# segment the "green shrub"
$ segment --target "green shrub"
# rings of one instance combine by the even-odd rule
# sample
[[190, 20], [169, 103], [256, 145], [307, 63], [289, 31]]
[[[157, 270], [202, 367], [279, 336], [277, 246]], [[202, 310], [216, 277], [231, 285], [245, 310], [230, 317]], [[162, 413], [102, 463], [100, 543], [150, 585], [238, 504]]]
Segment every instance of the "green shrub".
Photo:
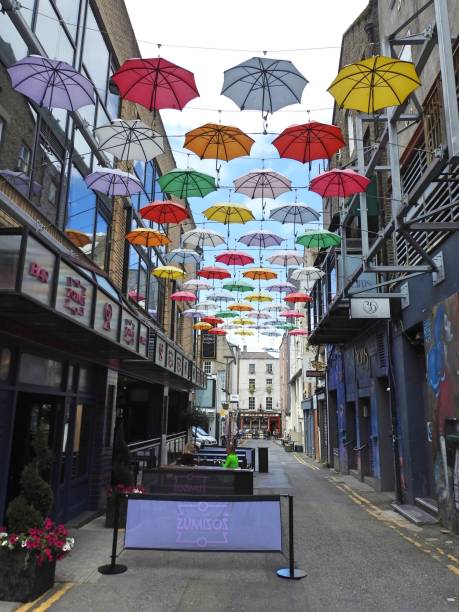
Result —
[[36, 527], [41, 528], [43, 525], [43, 518], [40, 512], [35, 507], [28, 503], [24, 495], [21, 494], [13, 499], [8, 506], [6, 514], [9, 532], [18, 533], [25, 533], [32, 527]]

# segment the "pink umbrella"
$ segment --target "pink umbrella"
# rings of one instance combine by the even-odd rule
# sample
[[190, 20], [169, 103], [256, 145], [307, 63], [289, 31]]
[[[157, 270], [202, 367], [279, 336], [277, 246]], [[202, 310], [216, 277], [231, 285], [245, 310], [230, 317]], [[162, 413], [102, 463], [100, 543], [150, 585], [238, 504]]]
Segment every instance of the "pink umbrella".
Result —
[[286, 302], [291, 303], [301, 303], [312, 302], [313, 300], [310, 296], [305, 293], [301, 292], [294, 292], [289, 294], [284, 298], [285, 303]]
[[208, 266], [203, 268], [197, 272], [197, 276], [199, 276], [207, 279], [211, 279], [215, 280], [216, 279], [220, 280], [231, 277], [231, 273], [225, 269], [221, 267], [217, 266]]
[[310, 190], [324, 197], [347, 197], [361, 192], [365, 192], [371, 181], [369, 178], [354, 171], [349, 169], [342, 170], [340, 169], [334, 169], [323, 173], [311, 180], [309, 187]]
[[248, 264], [254, 263], [254, 258], [248, 254], [244, 253], [243, 251], [231, 250], [227, 250], [215, 256], [215, 261], [227, 265], [240, 266], [244, 266]]
[[170, 299], [174, 301], [185, 302], [195, 302], [197, 298], [196, 295], [191, 292], [185, 291], [181, 291], [171, 294]]
[[296, 311], [294, 310], [289, 310], [287, 311], [283, 311], [279, 313], [280, 315], [281, 316], [287, 318], [303, 318], [304, 316], [304, 314]]
[[132, 290], [128, 292], [128, 297], [134, 301], [137, 302], [145, 300], [145, 296], [139, 293], [135, 290]]
[[294, 329], [289, 331], [288, 330], [288, 335], [293, 336], [307, 336], [308, 334], [309, 333], [305, 330], [301, 329]]

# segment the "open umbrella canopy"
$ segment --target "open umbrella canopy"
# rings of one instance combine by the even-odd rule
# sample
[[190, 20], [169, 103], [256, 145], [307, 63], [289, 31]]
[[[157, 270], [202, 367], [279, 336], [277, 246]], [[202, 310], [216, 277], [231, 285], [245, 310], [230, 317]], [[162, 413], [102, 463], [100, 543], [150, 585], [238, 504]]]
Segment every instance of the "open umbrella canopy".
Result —
[[304, 257], [303, 254], [298, 251], [292, 250], [285, 250], [283, 251], [278, 251], [274, 254], [266, 258], [270, 264], [275, 265], [280, 265], [286, 267], [292, 265], [302, 265]]
[[85, 233], [74, 229], [68, 228], [64, 230], [68, 239], [76, 246], [80, 248], [87, 245], [92, 243], [92, 240], [89, 235]]
[[199, 303], [195, 305], [195, 309], [202, 310], [207, 312], [212, 310], [216, 310], [218, 309], [218, 305], [215, 301], [206, 300], [204, 301]]
[[242, 329], [234, 331], [234, 334], [242, 336], [250, 336], [254, 335], [254, 332], [246, 329]]
[[254, 325], [255, 323], [256, 322], [252, 319], [246, 318], [236, 318], [232, 320], [232, 324], [238, 326], [242, 326], [242, 327]]
[[278, 293], [287, 292], [291, 292], [291, 291], [296, 289], [295, 285], [289, 282], [285, 281], [280, 281], [266, 286], [266, 290], [269, 291], [280, 292]]
[[251, 304], [242, 302], [238, 302], [238, 303], [231, 304], [228, 306], [228, 310], [242, 312], [249, 312], [254, 310], [254, 308]]
[[306, 248], [315, 248], [320, 249], [325, 248], [329, 248], [333, 246], [338, 246], [341, 242], [341, 237], [336, 233], [325, 230], [308, 230], [296, 239], [296, 243], [302, 245]]
[[[24, 172], [20, 171], [15, 171], [8, 169], [0, 170], [0, 176], [7, 180], [15, 189], [21, 193], [26, 197], [28, 197], [29, 188], [30, 182], [31, 177]], [[33, 180], [31, 187], [31, 195], [39, 196], [42, 190], [42, 186], [37, 182]]]
[[143, 189], [141, 181], [135, 175], [116, 169], [100, 167], [96, 167], [96, 169], [84, 179], [87, 186], [94, 190], [109, 196], [129, 196], [141, 192]]
[[154, 247], [169, 244], [171, 241], [166, 234], [150, 228], [137, 228], [127, 233], [125, 237], [131, 244], [144, 246], [147, 247]]
[[310, 296], [305, 293], [301, 292], [293, 292], [284, 297], [284, 301], [290, 303], [302, 303], [313, 302], [313, 300]]
[[199, 276], [208, 279], [216, 279], [223, 280], [221, 279], [231, 278], [231, 273], [226, 269], [220, 266], [208, 266], [203, 268], [197, 272], [197, 276]]
[[132, 300], [138, 303], [143, 301], [144, 299], [145, 301], [145, 295], [144, 295], [140, 293], [136, 290], [135, 289], [128, 292], [128, 297]]
[[113, 75], [111, 79], [117, 86], [122, 98], [138, 103], [151, 111], [168, 108], [181, 110], [189, 101], [199, 96], [193, 73], [161, 57], [147, 59], [137, 58], [128, 58]]
[[181, 241], [184, 246], [195, 248], [201, 248], [205, 246], [215, 247], [221, 244], [225, 244], [224, 237], [216, 231], [205, 229], [194, 229], [186, 232], [181, 236]]
[[213, 335], [217, 335], [224, 336], [227, 334], [227, 331], [223, 329], [219, 328], [213, 328], [209, 330], [206, 332]]
[[234, 280], [223, 284], [222, 288], [229, 291], [236, 292], [241, 292], [241, 293], [253, 291], [255, 287], [251, 284], [240, 280]]
[[387, 107], [401, 105], [407, 98], [421, 83], [413, 63], [394, 58], [377, 55], [343, 67], [327, 90], [335, 99], [338, 105], [344, 108], [356, 110], [365, 113], [372, 113]]
[[238, 157], [249, 155], [251, 148], [255, 141], [253, 139], [236, 127], [219, 124], [208, 123], [185, 134], [185, 142], [183, 146], [196, 154], [202, 159], [214, 159], [228, 161]]
[[141, 208], [139, 211], [140, 216], [145, 219], [162, 225], [170, 223], [173, 224], [179, 224], [190, 216], [186, 208], [179, 204], [167, 200], [165, 201], [161, 201], [153, 202]]
[[244, 205], [232, 203], [217, 203], [203, 211], [203, 215], [209, 220], [222, 223], [226, 225], [232, 223], [239, 223], [244, 224], [255, 219], [251, 210]]
[[206, 331], [211, 330], [213, 326], [210, 323], [202, 322], [201, 321], [196, 323], [192, 326], [193, 328], [194, 329], [200, 331]]
[[261, 319], [266, 320], [265, 322], [270, 319], [270, 315], [268, 313], [264, 312], [254, 312], [249, 316], [252, 318], [259, 320]]
[[249, 302], [272, 302], [274, 298], [270, 295], [267, 293], [262, 292], [258, 292], [258, 293], [249, 294], [244, 298]]
[[196, 299], [196, 295], [190, 292], [186, 291], [181, 291], [170, 294], [170, 298], [171, 300], [181, 302], [195, 302], [197, 298]]
[[236, 317], [239, 315], [235, 312], [233, 312], [229, 310], [224, 310], [216, 312], [216, 316], [220, 318], [227, 319], [231, 319]]
[[213, 326], [220, 325], [218, 324], [224, 323], [224, 320], [221, 318], [214, 316], [206, 315], [208, 316], [204, 316], [201, 320], [204, 322], [209, 323]]
[[244, 194], [251, 198], [270, 198], [274, 199], [284, 193], [291, 191], [291, 180], [277, 172], [270, 169], [262, 169], [260, 170], [255, 170], [234, 180], [235, 192]]
[[253, 268], [243, 271], [243, 276], [250, 279], [255, 280], [268, 280], [272, 279], [277, 278], [278, 274], [269, 268], [264, 268], [261, 267], [257, 268]]
[[287, 318], [303, 318], [304, 316], [304, 314], [294, 310], [287, 310], [279, 313], [280, 316]]
[[202, 256], [197, 252], [193, 250], [187, 249], [174, 249], [167, 254], [167, 262], [170, 264], [178, 264], [185, 265], [191, 263], [197, 264], [202, 260]]
[[291, 279], [296, 281], [300, 281], [304, 280], [309, 282], [317, 280], [325, 276], [325, 273], [318, 268], [312, 266], [306, 267], [296, 269], [292, 271], [291, 275]]
[[164, 152], [164, 139], [156, 132], [140, 120], [136, 119], [114, 119], [109, 123], [101, 126], [95, 129], [94, 133], [99, 143], [99, 150], [109, 153], [124, 161], [133, 160], [137, 160], [146, 162], [156, 157]]
[[279, 323], [274, 326], [278, 329], [289, 330], [291, 330], [296, 329], [296, 325], [291, 323]]
[[200, 290], [209, 289], [213, 286], [212, 285], [200, 279], [189, 279], [183, 283], [183, 287], [187, 289], [191, 289]]
[[168, 280], [176, 280], [184, 278], [186, 274], [182, 269], [172, 266], [158, 266], [153, 270], [152, 274], [160, 278]]
[[264, 335], [270, 337], [277, 337], [282, 335], [282, 332], [281, 332], [276, 329], [265, 329], [267, 330], [260, 332]]
[[256, 231], [250, 232], [239, 237], [238, 241], [248, 246], [254, 246], [262, 248], [266, 248], [274, 246], [279, 246], [286, 239], [266, 230], [258, 230]]
[[288, 330], [288, 335], [293, 336], [307, 336], [308, 334], [308, 332], [306, 330], [302, 329], [293, 329], [289, 331]]
[[208, 294], [207, 298], [211, 300], [226, 301], [224, 302], [230, 301], [234, 301], [235, 299], [231, 292], [228, 291], [223, 289], [219, 289], [221, 290], [216, 290]]
[[205, 315], [205, 311], [199, 310], [195, 308], [191, 308], [181, 312], [181, 315], [188, 318], [200, 318]]
[[280, 303], [273, 303], [263, 308], [263, 311], [281, 311], [285, 309], [285, 305], [284, 305]]
[[67, 62], [36, 55], [31, 55], [24, 58], [7, 68], [11, 81], [13, 89], [26, 96], [40, 106], [48, 108], [60, 108], [70, 111], [75, 111], [81, 107], [95, 103], [94, 88], [90, 81]]
[[365, 192], [372, 180], [350, 169], [334, 169], [320, 174], [311, 180], [309, 187], [310, 190], [324, 197], [347, 197], [361, 192]]
[[190, 169], [174, 169], [158, 178], [158, 183], [162, 191], [182, 199], [190, 197], [204, 197], [208, 194], [217, 190], [215, 178], [209, 175]]
[[272, 143], [278, 151], [281, 158], [287, 158], [296, 160], [305, 163], [320, 159], [329, 159], [340, 149], [346, 145], [340, 128], [333, 125], [329, 125], [318, 122], [309, 122], [301, 125], [294, 125], [287, 128], [278, 136], [274, 139]]
[[265, 113], [272, 113], [286, 106], [301, 102], [302, 93], [308, 81], [289, 60], [281, 60], [264, 57], [254, 57], [225, 71], [223, 87], [221, 93], [234, 101], [241, 110], [259, 110]]
[[295, 203], [293, 204], [284, 204], [280, 206], [272, 208], [269, 215], [269, 218], [280, 222], [284, 224], [287, 223], [292, 223], [298, 225], [306, 224], [313, 221], [317, 221], [320, 217], [320, 213], [304, 203]]
[[215, 261], [227, 265], [238, 266], [242, 266], [247, 265], [254, 262], [254, 258], [250, 255], [241, 251], [233, 250], [227, 250], [215, 256]]

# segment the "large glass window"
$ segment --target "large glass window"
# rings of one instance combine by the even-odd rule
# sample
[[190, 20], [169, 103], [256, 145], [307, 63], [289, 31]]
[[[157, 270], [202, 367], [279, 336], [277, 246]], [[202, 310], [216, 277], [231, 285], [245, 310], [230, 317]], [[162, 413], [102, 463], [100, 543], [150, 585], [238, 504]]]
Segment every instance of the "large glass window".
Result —
[[109, 68], [109, 52], [102, 35], [99, 30], [98, 25], [91, 7], [88, 7], [85, 32], [85, 37], [83, 53], [83, 61], [98, 92], [101, 98], [105, 101], [107, 93], [108, 76]]
[[57, 14], [49, 0], [40, 0], [35, 27], [35, 32], [40, 42], [44, 48], [48, 56], [53, 59], [63, 60], [73, 65], [74, 53], [74, 49], [62, 25], [59, 23]]
[[75, 479], [86, 475], [88, 468], [88, 460], [90, 437], [90, 414], [89, 407], [79, 402], [76, 407], [75, 420], [75, 426], [73, 443], [72, 464], [72, 471], [71, 478]]
[[74, 41], [77, 36], [77, 30], [78, 20], [79, 16], [80, 4], [79, 0], [54, 0], [61, 17], [65, 23], [68, 30]]

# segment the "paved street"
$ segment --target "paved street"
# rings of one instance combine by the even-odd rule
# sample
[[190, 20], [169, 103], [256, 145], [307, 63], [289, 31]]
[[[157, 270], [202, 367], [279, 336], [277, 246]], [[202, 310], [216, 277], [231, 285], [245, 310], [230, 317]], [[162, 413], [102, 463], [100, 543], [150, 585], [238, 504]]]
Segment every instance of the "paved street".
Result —
[[[57, 585], [55, 601], [51, 610], [99, 612], [110, 611], [207, 612], [287, 610], [293, 612], [373, 611], [408, 612], [437, 612], [459, 610], [459, 565], [457, 537], [434, 526], [419, 529], [390, 510], [389, 495], [376, 493], [351, 477], [343, 477], [319, 466], [303, 455], [286, 453], [281, 446], [269, 442], [270, 474], [257, 476], [257, 492], [292, 492], [295, 498], [295, 545], [297, 566], [307, 571], [307, 578], [296, 583], [277, 578], [274, 570], [287, 564], [280, 554], [240, 554], [125, 551], [119, 560], [128, 566], [128, 573], [116, 576], [102, 576], [95, 571], [104, 556], [103, 546], [109, 554], [109, 533], [99, 528], [100, 521], [75, 532], [75, 537], [91, 548], [91, 554], [84, 554], [82, 548], [58, 566], [58, 575], [64, 582]], [[267, 445], [265, 441], [251, 442], [247, 445]]]

